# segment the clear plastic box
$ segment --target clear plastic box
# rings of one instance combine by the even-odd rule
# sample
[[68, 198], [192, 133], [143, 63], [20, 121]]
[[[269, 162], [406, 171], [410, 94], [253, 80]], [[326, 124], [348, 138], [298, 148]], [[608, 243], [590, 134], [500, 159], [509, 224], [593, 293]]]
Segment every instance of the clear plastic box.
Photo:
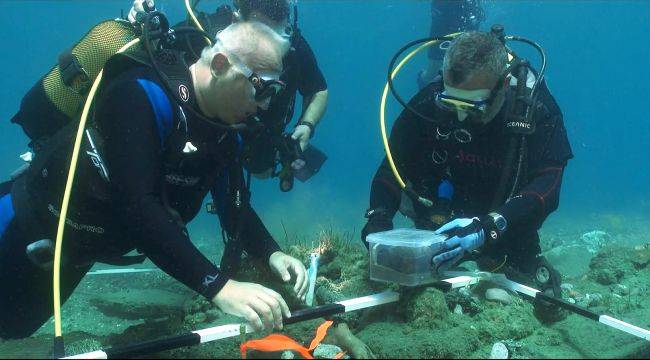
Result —
[[370, 248], [370, 280], [394, 283], [406, 286], [416, 286], [431, 283], [438, 280], [431, 263], [433, 256], [439, 253], [447, 236], [436, 234], [432, 231], [412, 229], [396, 229], [388, 231], [370, 234], [366, 237]]

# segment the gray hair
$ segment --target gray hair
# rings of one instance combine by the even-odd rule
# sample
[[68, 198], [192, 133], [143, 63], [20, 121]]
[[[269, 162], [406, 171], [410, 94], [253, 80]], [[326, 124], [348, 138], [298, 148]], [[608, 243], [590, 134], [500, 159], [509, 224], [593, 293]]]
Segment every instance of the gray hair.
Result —
[[210, 64], [215, 55], [220, 52], [224, 52], [235, 55], [251, 69], [261, 69], [280, 72], [283, 68], [282, 60], [284, 56], [289, 49], [290, 43], [265, 24], [258, 22], [237, 22], [232, 24], [217, 34], [217, 41], [213, 46], [204, 48], [201, 55], [201, 61], [207, 64]]
[[447, 50], [443, 62], [443, 71], [445, 82], [452, 86], [461, 84], [467, 81], [477, 74], [483, 74], [490, 79], [497, 80], [503, 73], [506, 69], [508, 58], [507, 51], [505, 47], [495, 35], [491, 33], [473, 31], [460, 34], [453, 41]]

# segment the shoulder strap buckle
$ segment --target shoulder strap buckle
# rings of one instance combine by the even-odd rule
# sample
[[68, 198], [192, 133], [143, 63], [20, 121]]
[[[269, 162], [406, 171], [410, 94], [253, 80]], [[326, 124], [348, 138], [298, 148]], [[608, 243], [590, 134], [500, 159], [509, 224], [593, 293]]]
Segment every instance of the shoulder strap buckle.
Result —
[[58, 64], [62, 80], [65, 85], [69, 87], [73, 87], [75, 86], [79, 87], [78, 92], [83, 93], [88, 89], [88, 85], [90, 81], [90, 77], [77, 58], [72, 52], [71, 49], [69, 49], [60, 54], [58, 58]]

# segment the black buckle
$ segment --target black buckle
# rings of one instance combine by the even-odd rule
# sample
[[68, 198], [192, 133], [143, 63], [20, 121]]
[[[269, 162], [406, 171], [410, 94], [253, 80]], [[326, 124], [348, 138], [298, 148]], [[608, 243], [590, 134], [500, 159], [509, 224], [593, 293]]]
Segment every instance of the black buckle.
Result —
[[82, 88], [85, 88], [90, 80], [90, 77], [77, 58], [71, 51], [72, 50], [67, 50], [59, 55], [58, 59], [58, 63], [61, 76], [63, 82], [67, 87], [72, 87], [75, 80], [79, 77], [82, 84]]

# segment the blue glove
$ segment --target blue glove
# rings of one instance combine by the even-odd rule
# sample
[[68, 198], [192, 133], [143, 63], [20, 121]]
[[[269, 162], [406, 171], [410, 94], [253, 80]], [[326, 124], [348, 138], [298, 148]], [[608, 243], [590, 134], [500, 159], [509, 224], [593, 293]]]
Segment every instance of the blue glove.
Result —
[[459, 218], [447, 223], [434, 232], [437, 234], [446, 234], [450, 236], [444, 242], [442, 252], [433, 258], [433, 265], [439, 272], [445, 270], [459, 262], [465, 254], [469, 253], [481, 247], [485, 244], [485, 232], [478, 218]]

